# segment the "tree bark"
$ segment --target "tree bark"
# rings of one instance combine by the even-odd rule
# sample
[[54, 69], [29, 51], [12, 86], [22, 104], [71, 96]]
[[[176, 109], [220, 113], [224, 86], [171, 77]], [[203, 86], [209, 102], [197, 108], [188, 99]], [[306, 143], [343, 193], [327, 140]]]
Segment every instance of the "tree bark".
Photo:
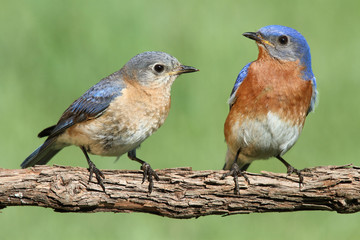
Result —
[[223, 180], [219, 180], [225, 171], [214, 171], [210, 170], [198, 171], [193, 171], [189, 168], [184, 168], [157, 170], [160, 180], [154, 182], [153, 192], [148, 195], [148, 182], [142, 183], [142, 172], [131, 170], [102, 170], [105, 175], [104, 184], [107, 192], [102, 191], [95, 178], [88, 183], [89, 173], [86, 168], [55, 166], [38, 166], [27, 169], [0, 169], [0, 209], [10, 206], [37, 206], [51, 208], [59, 212], [144, 212], [172, 218], [191, 218], [209, 215], [224, 215], [259, 212], [285, 212], [309, 210], [318, 210], [335, 211], [339, 213], [352, 213], [360, 211], [360, 167], [347, 165], [345, 166], [329, 166], [317, 167], [303, 170], [304, 183], [299, 189], [298, 176], [266, 172], [259, 174], [247, 173], [250, 183], [245, 182], [243, 177], [239, 177], [240, 195], [234, 195], [234, 183], [232, 177], [228, 177]]

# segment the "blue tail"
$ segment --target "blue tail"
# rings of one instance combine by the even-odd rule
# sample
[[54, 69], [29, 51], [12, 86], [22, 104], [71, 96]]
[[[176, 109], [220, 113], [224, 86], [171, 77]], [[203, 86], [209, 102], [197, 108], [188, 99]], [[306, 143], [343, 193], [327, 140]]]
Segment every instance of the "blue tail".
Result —
[[56, 138], [48, 138], [46, 141], [31, 154], [27, 157], [21, 165], [21, 168], [25, 168], [30, 167], [36, 165], [43, 165], [47, 163], [50, 159], [60, 151], [63, 147], [56, 147], [54, 143], [56, 142]]

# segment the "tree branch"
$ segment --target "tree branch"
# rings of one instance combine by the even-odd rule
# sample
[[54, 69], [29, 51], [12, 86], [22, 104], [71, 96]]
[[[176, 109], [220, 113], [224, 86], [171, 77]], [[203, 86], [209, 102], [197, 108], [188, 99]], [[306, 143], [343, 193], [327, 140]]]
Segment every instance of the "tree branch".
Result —
[[327, 166], [308, 169], [303, 170], [304, 184], [299, 190], [298, 177], [275, 173], [265, 172], [261, 174], [247, 173], [250, 181], [250, 186], [245, 182], [243, 178], [239, 176], [240, 195], [233, 195], [234, 183], [232, 178], [228, 177], [224, 180], [219, 179], [225, 171], [193, 171], [189, 168], [184, 168], [157, 170], [160, 180], [155, 182], [153, 192], [149, 195], [147, 191], [148, 182], [141, 184], [143, 172], [127, 170], [104, 170], [106, 193], [102, 191], [101, 187], [94, 181], [88, 183], [89, 172], [86, 168], [55, 166], [38, 166], [28, 169], [0, 169], [0, 209], [10, 206], [37, 206], [50, 208], [60, 212], [144, 212], [174, 218], [190, 218], [208, 215], [224, 215], [259, 212], [284, 212], [308, 210], [319, 210], [336, 211], [340, 213], [352, 213], [360, 211], [360, 167], [347, 165], [345, 166]]

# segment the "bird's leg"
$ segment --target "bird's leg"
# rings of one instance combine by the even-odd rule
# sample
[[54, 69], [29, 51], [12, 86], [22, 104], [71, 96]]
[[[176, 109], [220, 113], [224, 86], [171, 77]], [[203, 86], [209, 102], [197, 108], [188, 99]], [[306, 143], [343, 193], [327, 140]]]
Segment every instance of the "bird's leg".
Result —
[[221, 178], [221, 179], [225, 179], [225, 177], [230, 176], [232, 176], [234, 180], [235, 185], [234, 192], [236, 195], [240, 194], [238, 179], [238, 176], [242, 176], [249, 185], [250, 183], [250, 182], [247, 176], [244, 172], [248, 168], [250, 164], [245, 164], [241, 169], [237, 163], [237, 160], [240, 153], [240, 148], [237, 152], [234, 163], [232, 165], [229, 172], [225, 173]]
[[287, 162], [279, 155], [275, 157], [279, 160], [286, 166], [287, 170], [287, 174], [290, 175], [293, 173], [296, 173], [298, 175], [299, 179], [299, 188], [301, 188], [301, 184], [303, 183], [303, 177], [300, 170], [297, 169], [292, 166]]
[[159, 178], [157, 174], [151, 167], [148, 163], [136, 157], [136, 151], [135, 149], [133, 150], [128, 152], [128, 157], [132, 160], [139, 162], [142, 165], [140, 169], [143, 170], [143, 176], [142, 183], [144, 183], [147, 178], [149, 182], [148, 190], [150, 194], [152, 192], [153, 184], [153, 176], [158, 182], [159, 180]]
[[96, 180], [97, 178], [98, 183], [102, 188], [105, 193], [105, 188], [103, 182], [103, 178], [105, 178], [104, 174], [100, 171], [90, 159], [85, 148], [82, 145], [81, 149], [83, 152], [85, 156], [89, 166], [89, 171], [90, 173], [89, 178], [89, 182], [91, 181], [93, 173], [94, 175], [95, 173]]

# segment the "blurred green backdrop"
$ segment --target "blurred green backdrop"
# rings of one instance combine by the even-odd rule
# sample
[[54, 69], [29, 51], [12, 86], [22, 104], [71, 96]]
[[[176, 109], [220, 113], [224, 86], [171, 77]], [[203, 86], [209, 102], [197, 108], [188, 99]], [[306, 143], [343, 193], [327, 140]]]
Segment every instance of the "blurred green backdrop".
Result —
[[[357, 164], [360, 153], [359, 141], [360, 63], [360, 31], [357, 25], [360, 21], [360, 1], [325, 1], [309, 0], [287, 1], [270, 0], [247, 1], [160, 0], [106, 1], [50, 0], [16, 1], [1, 0], [0, 17], [1, 36], [0, 41], [0, 122], [0, 168], [17, 168], [27, 155], [43, 142], [35, 137], [39, 131], [55, 122], [70, 103], [102, 78], [117, 70], [135, 54], [150, 50], [165, 51], [175, 56], [184, 64], [196, 66], [201, 72], [180, 77], [173, 86], [171, 112], [163, 127], [143, 144], [137, 154], [156, 168], [191, 166], [196, 170], [222, 168], [226, 148], [223, 135], [223, 124], [228, 111], [227, 99], [236, 77], [242, 66], [258, 57], [255, 43], [241, 36], [244, 31], [254, 31], [266, 25], [279, 24], [295, 28], [305, 36], [311, 48], [314, 72], [317, 78], [320, 100], [315, 113], [309, 116], [303, 132], [298, 142], [285, 158], [297, 168], [302, 168], [323, 165]], [[344, 215], [328, 212], [310, 212], [238, 215], [229, 217], [211, 216], [188, 220], [174, 220], [146, 214], [114, 214], [110, 213], [82, 214], [55, 213], [51, 210], [31, 207], [12, 207], [3, 210], [0, 216], [1, 239], [157, 239], [359, 239], [360, 214]], [[69, 147], [52, 159], [51, 164], [87, 166], [81, 151], [74, 147]], [[138, 169], [139, 165], [124, 156], [114, 165], [115, 158], [91, 157], [100, 169]], [[285, 172], [284, 166], [276, 159], [254, 162], [249, 171], [265, 171]]]

